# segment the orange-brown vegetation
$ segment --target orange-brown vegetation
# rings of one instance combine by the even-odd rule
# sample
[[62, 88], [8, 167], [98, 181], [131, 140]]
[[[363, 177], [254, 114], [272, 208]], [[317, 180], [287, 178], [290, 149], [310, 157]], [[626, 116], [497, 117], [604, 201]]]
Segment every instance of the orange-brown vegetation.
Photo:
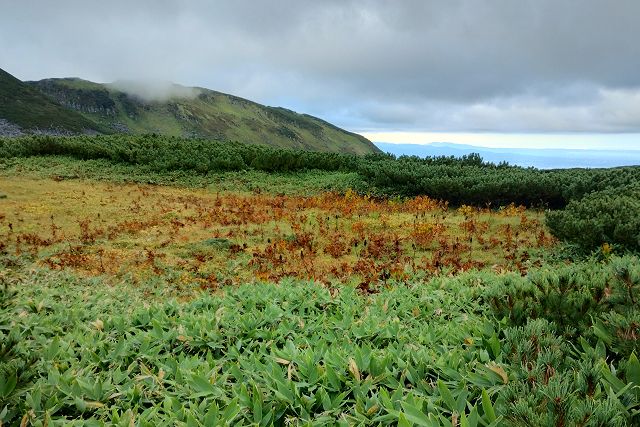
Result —
[[402, 281], [419, 272], [426, 274], [455, 273], [471, 269], [488, 268], [526, 272], [536, 261], [530, 254], [538, 248], [553, 245], [553, 240], [542, 223], [540, 213], [512, 205], [496, 211], [465, 206], [454, 211], [445, 203], [422, 197], [403, 200], [381, 200], [349, 192], [345, 194], [327, 193], [311, 196], [291, 196], [255, 193], [236, 193], [142, 185], [19, 179], [0, 179], [3, 191], [11, 195], [0, 203], [0, 250], [10, 253], [31, 253], [40, 263], [55, 269], [71, 268], [92, 275], [132, 276], [133, 280], [143, 275], [164, 275], [179, 284], [196, 283], [204, 288], [214, 289], [223, 284], [257, 281], [277, 281], [285, 276], [327, 282], [351, 282], [367, 291], [371, 284], [397, 280]]

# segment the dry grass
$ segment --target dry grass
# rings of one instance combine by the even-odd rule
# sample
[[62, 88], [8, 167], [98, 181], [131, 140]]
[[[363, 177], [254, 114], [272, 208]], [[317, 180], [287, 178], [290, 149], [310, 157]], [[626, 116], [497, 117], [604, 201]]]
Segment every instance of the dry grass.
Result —
[[284, 277], [310, 278], [324, 282], [351, 282], [368, 291], [370, 284], [405, 279], [419, 272], [427, 274], [452, 273], [478, 268], [524, 271], [537, 262], [531, 254], [554, 243], [542, 222], [542, 214], [512, 206], [497, 212], [466, 207], [456, 210], [449, 209], [445, 204], [426, 198], [418, 198], [401, 201], [375, 200], [349, 192], [344, 195], [329, 193], [308, 197], [190, 189], [158, 186], [36, 179], [0, 177], [0, 190], [9, 197], [0, 200], [0, 250], [12, 253], [30, 253], [41, 263], [55, 269], [70, 268], [91, 275], [131, 276], [133, 280], [151, 275], [163, 275], [178, 283], [197, 283], [204, 288], [214, 288], [226, 284], [270, 280], [276, 281]]

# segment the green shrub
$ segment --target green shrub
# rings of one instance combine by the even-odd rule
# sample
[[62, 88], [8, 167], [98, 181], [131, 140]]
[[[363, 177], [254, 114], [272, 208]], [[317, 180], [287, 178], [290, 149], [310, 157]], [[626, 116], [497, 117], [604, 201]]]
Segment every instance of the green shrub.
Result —
[[[477, 155], [455, 157], [436, 157], [424, 158], [378, 154], [359, 156], [348, 154], [316, 152], [301, 150], [278, 149], [267, 146], [197, 139], [191, 139], [154, 135], [133, 136], [129, 135], [58, 137], [36, 136], [14, 139], [0, 139], [0, 158], [60, 155], [71, 156], [78, 159], [104, 159], [114, 163], [122, 163], [144, 168], [160, 173], [179, 171], [202, 175], [214, 172], [241, 171], [250, 169], [268, 172], [291, 172], [309, 170], [356, 172], [369, 188], [375, 188], [377, 194], [385, 196], [405, 196], [426, 195], [433, 198], [449, 201], [451, 205], [500, 206], [512, 203], [555, 208], [563, 208], [570, 200], [577, 200], [592, 192], [615, 188], [631, 183], [640, 182], [640, 167], [601, 169], [580, 169], [544, 170], [486, 163]], [[620, 229], [618, 235], [624, 235], [627, 230]]]
[[[54, 272], [19, 264], [19, 259], [0, 259], [8, 292], [0, 295], [0, 422], [9, 425], [67, 425], [72, 424], [107, 425], [335, 425], [532, 426], [565, 425], [613, 426], [638, 425], [640, 366], [634, 353], [622, 357], [636, 344], [616, 342], [617, 329], [637, 320], [637, 315], [620, 307], [638, 282], [637, 258], [613, 258], [610, 263], [558, 268], [557, 279], [536, 280], [552, 294], [571, 273], [580, 277], [571, 292], [589, 293], [590, 277], [599, 276], [597, 289], [613, 289], [610, 304], [592, 308], [576, 322], [584, 322], [584, 337], [561, 333], [572, 326], [545, 319], [554, 315], [543, 309], [537, 319], [522, 318], [517, 326], [494, 320], [492, 300], [508, 287], [525, 287], [527, 278], [519, 281], [488, 272], [472, 272], [456, 277], [439, 277], [412, 285], [391, 284], [365, 296], [349, 286], [331, 290], [321, 284], [284, 281], [280, 283], [229, 287], [217, 294], [202, 293], [189, 300], [173, 300], [167, 277], [155, 278], [146, 283], [110, 283], [101, 278], [80, 278], [69, 272]], [[524, 311], [545, 304], [544, 298], [527, 300]], [[585, 319], [596, 312], [595, 336]], [[560, 310], [571, 311], [570, 303]]]
[[547, 213], [547, 224], [556, 237], [575, 243], [586, 249], [592, 249], [604, 244], [614, 244], [626, 249], [636, 251], [640, 250], [640, 186], [632, 185], [621, 188], [592, 193], [579, 200], [571, 201], [564, 210]]
[[[525, 427], [568, 426], [627, 426], [632, 421], [638, 421], [634, 416], [640, 402], [630, 388], [624, 389], [628, 381], [635, 385], [632, 379], [625, 378], [623, 369], [620, 377], [606, 370], [603, 360], [607, 355], [601, 347], [597, 349], [586, 345], [579, 352], [573, 349], [569, 342], [556, 335], [554, 324], [542, 319], [528, 321], [524, 326], [504, 329], [503, 354], [509, 370], [509, 383], [504, 387], [496, 404], [504, 418], [503, 425]], [[613, 388], [618, 395], [609, 392], [609, 388]]]
[[532, 272], [526, 278], [513, 275], [504, 276], [493, 286], [487, 288], [484, 297], [499, 318], [506, 318], [511, 325], [523, 326], [531, 319], [544, 319], [554, 323], [558, 328], [558, 332], [570, 338], [581, 336], [597, 338], [607, 337], [605, 341], [611, 350], [622, 357], [628, 357], [637, 347], [640, 336], [640, 323], [636, 321], [640, 302], [640, 261], [635, 257], [613, 258], [610, 263], [605, 265], [589, 262], [553, 269], [544, 269]]

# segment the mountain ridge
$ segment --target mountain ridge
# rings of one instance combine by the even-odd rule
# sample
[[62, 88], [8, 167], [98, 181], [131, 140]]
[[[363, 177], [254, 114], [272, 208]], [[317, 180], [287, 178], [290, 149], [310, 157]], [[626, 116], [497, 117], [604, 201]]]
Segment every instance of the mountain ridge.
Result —
[[[34, 96], [42, 102], [48, 103], [50, 112], [42, 126], [32, 126], [28, 120], [22, 120], [25, 108], [16, 112], [13, 106], [0, 110], [0, 120], [3, 119], [29, 133], [47, 128], [62, 133], [116, 133], [139, 134], [155, 133], [163, 135], [212, 139], [221, 141], [268, 145], [273, 147], [359, 154], [379, 152], [378, 148], [370, 141], [362, 136], [345, 130], [314, 116], [298, 113], [282, 107], [269, 107], [247, 99], [205, 88], [183, 86], [171, 83], [154, 87], [153, 84], [141, 85], [137, 82], [125, 81], [110, 83], [98, 83], [78, 78], [52, 78], [35, 81], [22, 82], [4, 71], [0, 78], [0, 86], [6, 82], [10, 83], [5, 91], [14, 98]], [[61, 124], [55, 121], [60, 118], [66, 118]]]
[[97, 124], [79, 114], [64, 107], [0, 68], [0, 120], [3, 120], [3, 128], [11, 129], [11, 133], [20, 133], [22, 129], [28, 129], [37, 132], [49, 131], [55, 133], [74, 133], [93, 132], [108, 133], [108, 129], [103, 128]]

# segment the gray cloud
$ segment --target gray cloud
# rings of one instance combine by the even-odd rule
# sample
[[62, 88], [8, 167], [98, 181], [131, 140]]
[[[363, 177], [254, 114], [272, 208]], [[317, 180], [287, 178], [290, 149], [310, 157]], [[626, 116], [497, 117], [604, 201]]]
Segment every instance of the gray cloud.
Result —
[[166, 81], [144, 80], [118, 80], [108, 85], [113, 88], [135, 96], [145, 101], [151, 102], [156, 101], [165, 101], [171, 99], [192, 99], [196, 97], [201, 93], [200, 89], [192, 87], [187, 87], [171, 83]]
[[640, 2], [633, 0], [486, 0], [400, 1], [352, 0], [206, 1], [152, 0], [106, 2], [70, 0], [59, 1], [9, 0], [0, 13], [0, 67], [26, 80], [55, 76], [77, 76], [98, 81], [131, 80], [171, 81], [229, 92], [272, 105], [280, 105], [314, 114], [353, 129], [390, 129], [443, 130], [631, 132], [640, 130], [640, 24]]

